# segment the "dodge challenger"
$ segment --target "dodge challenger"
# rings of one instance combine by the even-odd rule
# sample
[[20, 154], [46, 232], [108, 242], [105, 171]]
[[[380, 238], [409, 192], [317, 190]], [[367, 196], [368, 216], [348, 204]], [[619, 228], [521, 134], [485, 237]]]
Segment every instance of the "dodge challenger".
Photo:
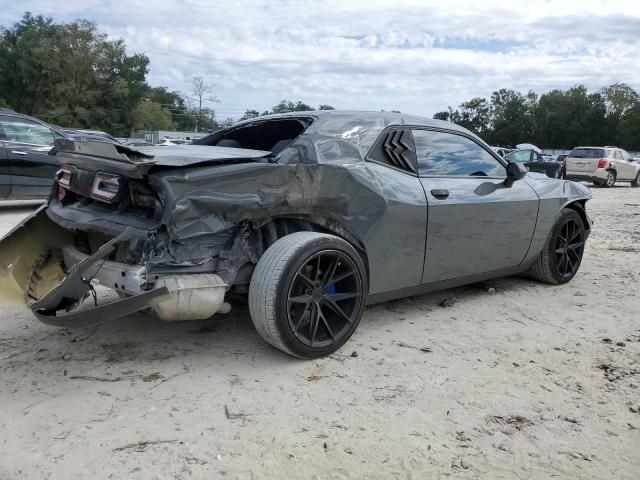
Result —
[[[25, 302], [38, 319], [48, 324], [69, 327], [87, 325], [147, 309], [163, 320], [197, 320], [230, 311], [230, 297], [245, 297], [254, 326], [266, 342], [291, 355], [306, 358], [324, 356], [340, 348], [358, 327], [365, 305], [523, 272], [539, 281], [557, 285], [570, 281], [577, 274], [591, 225], [585, 206], [591, 195], [583, 185], [527, 171], [522, 165], [505, 161], [477, 136], [451, 123], [395, 113], [326, 111], [293, 113], [253, 118], [209, 135], [196, 144], [133, 149], [122, 145], [58, 138], [52, 152], [61, 163], [48, 202], [0, 240], [0, 294], [5, 302]], [[104, 287], [116, 291], [120, 299], [104, 302]]]

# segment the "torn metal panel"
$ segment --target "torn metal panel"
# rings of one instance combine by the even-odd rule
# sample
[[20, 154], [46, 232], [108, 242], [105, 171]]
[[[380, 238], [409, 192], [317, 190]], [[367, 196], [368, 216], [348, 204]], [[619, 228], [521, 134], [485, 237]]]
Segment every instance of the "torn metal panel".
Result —
[[[73, 242], [74, 237], [72, 233], [49, 220], [45, 212], [48, 205], [44, 204], [19, 224], [0, 240], [0, 297], [4, 303], [12, 305], [22, 305], [26, 302], [32, 302], [28, 298], [30, 290], [36, 290], [40, 295], [44, 295], [56, 287], [61, 274], [48, 261], [52, 251], [59, 250], [65, 245]], [[37, 287], [33, 286], [32, 280], [34, 272], [38, 267], [44, 267], [45, 271], [36, 274], [44, 276]]]

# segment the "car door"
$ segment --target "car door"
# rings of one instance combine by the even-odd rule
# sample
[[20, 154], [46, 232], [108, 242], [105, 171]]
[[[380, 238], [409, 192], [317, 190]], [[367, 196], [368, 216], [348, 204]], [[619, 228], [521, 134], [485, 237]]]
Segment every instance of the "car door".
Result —
[[619, 170], [625, 173], [617, 178], [631, 181], [635, 179], [636, 173], [636, 167], [632, 161], [631, 155], [627, 152], [623, 150], [620, 150], [621, 159], [616, 161]]
[[49, 194], [55, 173], [59, 167], [59, 163], [55, 156], [47, 155], [54, 143], [54, 139], [60, 135], [47, 126], [29, 119], [5, 115], [0, 115], [0, 126], [4, 132], [6, 149], [12, 186], [11, 196], [18, 198], [30, 198], [45, 197]]
[[9, 169], [9, 164], [6, 146], [3, 140], [3, 136], [1, 128], [0, 130], [0, 198], [5, 198], [9, 196], [11, 192], [11, 179]]
[[506, 166], [483, 145], [474, 138], [461, 132], [433, 129], [414, 129], [413, 133], [418, 161], [419, 176], [427, 197], [428, 204], [427, 243], [422, 283], [429, 283], [518, 266], [524, 259], [528, 251], [536, 223], [539, 199], [532, 187], [525, 180], [515, 182], [510, 188], [505, 185]]

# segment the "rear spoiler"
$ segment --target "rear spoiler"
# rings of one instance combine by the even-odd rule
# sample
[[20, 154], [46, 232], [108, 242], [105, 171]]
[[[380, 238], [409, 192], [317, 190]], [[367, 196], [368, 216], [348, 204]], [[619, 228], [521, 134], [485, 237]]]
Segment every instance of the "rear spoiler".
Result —
[[138, 165], [153, 163], [154, 156], [140, 151], [127, 146], [113, 143], [94, 140], [79, 140], [67, 138], [59, 138], [55, 140], [54, 147], [50, 153], [57, 155], [61, 153], [65, 153], [104, 158]]

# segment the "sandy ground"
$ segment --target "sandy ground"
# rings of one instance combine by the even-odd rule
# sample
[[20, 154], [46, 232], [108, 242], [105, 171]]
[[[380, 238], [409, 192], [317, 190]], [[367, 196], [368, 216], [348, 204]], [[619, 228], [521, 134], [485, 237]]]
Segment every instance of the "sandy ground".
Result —
[[[638, 479], [640, 458], [640, 190], [623, 186], [608, 190], [594, 188], [590, 211], [595, 223], [580, 273], [570, 284], [559, 287], [541, 285], [522, 278], [509, 278], [368, 307], [358, 331], [339, 353], [318, 361], [299, 361], [270, 348], [256, 335], [245, 308], [204, 322], [165, 323], [142, 313], [80, 332], [41, 326], [26, 310], [0, 309], [0, 478], [74, 479], [291, 478], [565, 478]], [[13, 204], [0, 207], [0, 230], [4, 233], [33, 207]], [[451, 307], [439, 306], [447, 298], [454, 299]]]

